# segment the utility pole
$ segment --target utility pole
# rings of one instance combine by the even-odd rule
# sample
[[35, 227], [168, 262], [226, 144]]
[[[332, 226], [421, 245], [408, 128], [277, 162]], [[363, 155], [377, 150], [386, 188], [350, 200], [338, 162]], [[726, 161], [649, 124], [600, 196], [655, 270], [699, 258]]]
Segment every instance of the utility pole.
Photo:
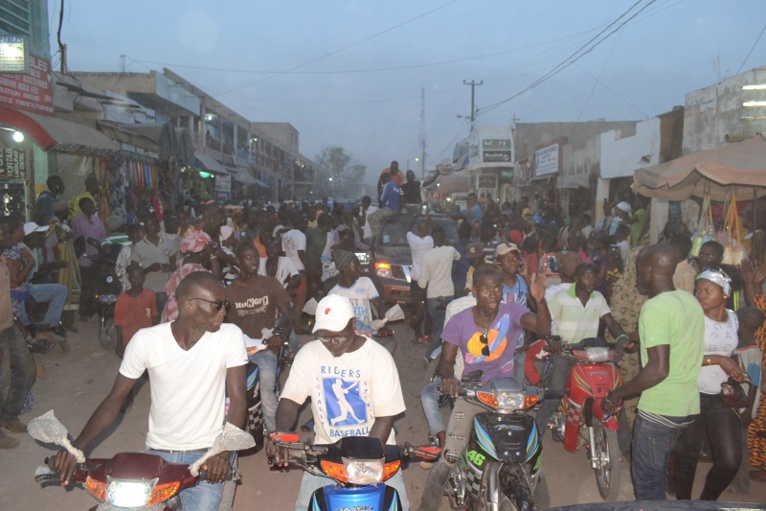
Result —
[[121, 74], [125, 74], [127, 68], [126, 63], [126, 57], [125, 53], [120, 55], [119, 64], [120, 72]]
[[421, 87], [421, 102], [420, 125], [420, 129], [419, 140], [421, 147], [421, 167], [422, 179], [425, 179], [425, 172], [426, 166], [425, 162], [426, 154], [426, 147], [425, 124], [425, 89]]
[[473, 123], [475, 119], [475, 87], [483, 85], [483, 80], [477, 82], [473, 80], [469, 82], [463, 79], [463, 85], [471, 85], [471, 108], [470, 121], [473, 128]]

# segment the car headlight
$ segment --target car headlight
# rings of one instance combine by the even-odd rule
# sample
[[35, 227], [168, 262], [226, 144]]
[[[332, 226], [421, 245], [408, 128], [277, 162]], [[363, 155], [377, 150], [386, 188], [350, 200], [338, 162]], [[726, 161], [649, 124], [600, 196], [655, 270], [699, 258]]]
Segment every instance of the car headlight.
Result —
[[158, 479], [138, 481], [108, 478], [107, 501], [116, 507], [132, 508], [135, 507], [143, 507], [148, 503]]
[[349, 483], [359, 485], [373, 485], [382, 481], [383, 477], [383, 460], [352, 460], [344, 459]]
[[596, 363], [605, 362], [610, 359], [609, 348], [607, 347], [589, 347], [585, 349], [586, 357], [589, 363]]
[[385, 262], [376, 262], [375, 267], [376, 273], [378, 277], [387, 278], [392, 278], [391, 265]]

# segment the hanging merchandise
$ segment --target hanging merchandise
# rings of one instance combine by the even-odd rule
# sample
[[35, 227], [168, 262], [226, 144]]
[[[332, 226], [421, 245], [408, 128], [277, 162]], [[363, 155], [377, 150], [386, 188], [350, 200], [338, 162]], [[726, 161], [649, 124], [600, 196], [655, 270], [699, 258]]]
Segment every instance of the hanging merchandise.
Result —
[[732, 194], [726, 213], [723, 231], [725, 235], [724, 242], [724, 252], [722, 264], [736, 266], [741, 266], [742, 261], [748, 257], [742, 242], [742, 231], [738, 214], [737, 207], [736, 196]]
[[701, 248], [703, 244], [715, 238], [715, 230], [713, 221], [711, 203], [709, 195], [705, 195], [696, 232], [692, 238], [692, 248], [689, 254], [694, 257], [698, 257]]

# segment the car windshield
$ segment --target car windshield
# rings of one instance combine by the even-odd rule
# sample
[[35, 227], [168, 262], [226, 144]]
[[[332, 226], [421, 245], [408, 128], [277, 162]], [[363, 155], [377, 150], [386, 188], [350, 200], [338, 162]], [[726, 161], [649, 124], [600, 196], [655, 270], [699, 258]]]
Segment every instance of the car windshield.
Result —
[[[408, 246], [406, 234], [411, 230], [414, 219], [407, 217], [401, 217], [384, 224], [380, 234], [379, 241], [379, 246]], [[457, 225], [452, 221], [447, 219], [432, 219], [432, 225], [440, 225], [445, 231], [447, 241], [449, 245], [455, 245], [458, 241]]]

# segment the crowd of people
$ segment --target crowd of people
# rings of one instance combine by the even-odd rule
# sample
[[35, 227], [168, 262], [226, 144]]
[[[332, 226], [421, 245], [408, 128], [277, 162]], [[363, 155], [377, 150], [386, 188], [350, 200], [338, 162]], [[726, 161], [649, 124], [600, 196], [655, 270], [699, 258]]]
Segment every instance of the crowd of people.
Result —
[[[670, 221], [658, 243], [648, 243], [648, 206], [641, 197], [624, 197], [604, 205], [604, 217], [595, 225], [587, 213], [565, 219], [554, 203], [536, 212], [525, 198], [503, 204], [469, 193], [466, 209], [446, 209], [442, 216], [454, 218], [458, 241], [449, 244], [444, 227], [432, 221], [437, 214], [422, 210], [421, 183], [394, 162], [381, 175], [376, 202], [365, 196], [353, 209], [322, 203], [283, 203], [277, 206], [225, 208], [214, 202], [175, 207], [142, 204], [130, 219], [107, 214], [100, 207], [98, 181], [88, 178], [85, 192], [63, 202], [64, 183], [54, 175], [38, 199], [33, 223], [12, 217], [0, 218], [0, 347], [10, 361], [10, 390], [0, 406], [0, 448], [14, 448], [19, 442], [9, 434], [27, 431], [19, 416], [30, 406], [36, 366], [31, 351], [43, 352], [57, 345], [69, 350], [68, 332], [77, 332], [76, 314], [85, 321], [98, 312], [99, 262], [108, 260], [122, 288], [115, 305], [116, 353], [123, 359], [114, 386], [73, 444], [84, 449], [114, 421], [140, 376], [147, 370], [153, 387], [147, 448], [169, 460], [188, 462], [208, 448], [224, 420], [223, 388], [229, 390], [228, 423], [245, 427], [244, 367], [249, 359], [259, 365], [265, 427], [269, 433], [291, 429], [305, 400], [311, 398], [315, 443], [330, 443], [346, 435], [370, 435], [395, 444], [394, 420], [405, 410], [394, 354], [397, 344], [385, 327], [386, 306], [376, 276], [356, 255], [369, 250], [386, 219], [405, 210], [417, 217], [406, 237], [412, 255], [409, 318], [414, 343], [422, 345], [425, 363], [438, 358], [437, 378], [422, 390], [421, 400], [430, 435], [444, 453], [431, 469], [419, 509], [438, 509], [450, 468], [461, 456], [476, 407], [458, 399], [446, 426], [439, 411], [440, 392], [457, 397], [461, 373], [481, 369], [483, 383], [504, 375], [529, 385], [527, 350], [539, 338], [555, 334], [567, 345], [602, 336], [626, 350], [620, 369], [625, 383], [608, 394], [604, 405], [620, 417], [620, 454], [630, 460], [637, 500], [690, 498], [698, 459], [709, 456], [713, 464], [699, 498], [716, 500], [728, 486], [745, 493], [749, 481], [766, 482], [766, 408], [762, 401], [766, 300], [766, 234], [752, 225], [749, 259], [736, 266], [724, 265], [725, 246], [712, 239], [693, 249], [692, 234], [681, 221]], [[209, 461], [209, 483], [185, 492], [184, 508], [209, 509], [220, 496], [223, 475], [234, 454], [224, 453]], [[287, 341], [297, 353], [280, 397], [275, 391], [279, 349]], [[573, 362], [552, 352], [551, 390], [564, 390]], [[558, 403], [546, 400], [535, 413], [538, 430], [544, 435]], [[323, 482], [305, 475], [296, 507], [305, 509], [311, 494]], [[731, 406], [721, 394], [722, 385], [742, 387], [748, 402]], [[71, 477], [74, 459], [62, 451], [56, 461], [64, 482]], [[405, 510], [410, 504], [400, 475], [391, 483], [399, 489]], [[194, 375], [180, 390], [169, 374]], [[245, 346], [262, 339], [266, 348], [248, 356]], [[278, 465], [286, 462], [283, 452], [269, 448]]]

